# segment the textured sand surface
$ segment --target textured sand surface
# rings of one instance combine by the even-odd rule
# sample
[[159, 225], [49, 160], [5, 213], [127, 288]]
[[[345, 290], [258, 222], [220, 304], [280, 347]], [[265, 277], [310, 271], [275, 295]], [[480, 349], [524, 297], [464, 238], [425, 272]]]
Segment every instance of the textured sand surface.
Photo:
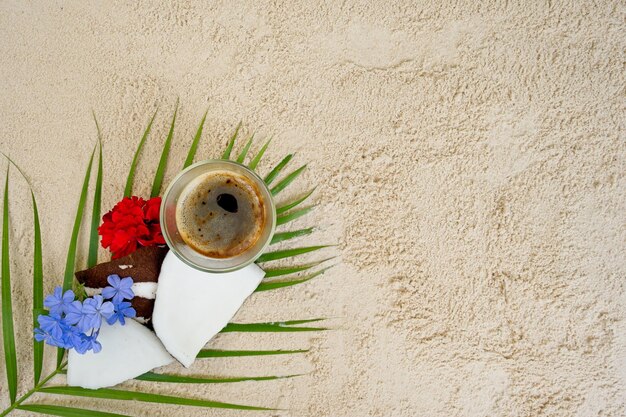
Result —
[[[225, 334], [212, 345], [224, 348], [313, 348], [301, 356], [202, 360], [187, 373], [210, 375], [281, 375], [304, 372], [305, 376], [277, 381], [198, 386], [166, 385], [153, 391], [274, 407], [289, 410], [258, 415], [303, 416], [618, 416], [626, 415], [626, 177], [625, 91], [626, 9], [620, 1], [429, 2], [381, 1], [206, 2], [67, 2], [4, 1], [0, 5], [0, 148], [20, 163], [32, 180], [39, 201], [44, 235], [46, 291], [60, 281], [80, 183], [96, 135], [90, 111], [95, 110], [103, 129], [105, 161], [104, 209], [108, 209], [120, 197], [131, 154], [155, 107], [160, 111], [140, 166], [138, 194], [147, 195], [177, 96], [181, 105], [166, 182], [179, 170], [201, 116], [209, 109], [198, 157], [215, 157], [239, 120], [260, 138], [276, 135], [260, 172], [265, 173], [287, 152], [297, 152], [293, 166], [309, 161], [309, 171], [286, 194], [295, 195], [316, 184], [317, 211], [292, 226], [320, 225], [320, 232], [301, 243], [340, 243], [327, 255], [340, 254], [341, 265], [306, 285], [253, 296], [236, 317], [240, 322], [329, 316], [336, 330], [322, 334]], [[32, 242], [29, 197], [24, 183], [12, 173], [12, 266], [20, 364], [30, 362], [30, 254]], [[144, 416], [240, 416], [248, 413], [51, 396], [47, 401]], [[2, 410], [7, 402], [4, 362], [0, 367]], [[30, 368], [20, 376], [22, 394], [32, 381]], [[146, 387], [146, 383], [130, 382], [128, 388]]]

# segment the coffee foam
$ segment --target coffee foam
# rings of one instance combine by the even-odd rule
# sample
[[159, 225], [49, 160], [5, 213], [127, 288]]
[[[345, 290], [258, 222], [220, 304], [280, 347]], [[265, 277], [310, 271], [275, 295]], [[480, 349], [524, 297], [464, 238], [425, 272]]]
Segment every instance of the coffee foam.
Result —
[[[241, 175], [226, 171], [217, 171], [208, 173], [191, 182], [183, 192], [177, 204], [176, 215], [177, 227], [182, 238], [188, 246], [200, 254], [214, 258], [227, 258], [236, 256], [246, 251], [256, 243], [262, 233], [266, 221], [263, 199], [256, 185], [247, 178]], [[227, 194], [235, 198], [237, 202], [237, 208], [234, 213], [231, 206], [228, 211], [218, 204], [218, 195]]]

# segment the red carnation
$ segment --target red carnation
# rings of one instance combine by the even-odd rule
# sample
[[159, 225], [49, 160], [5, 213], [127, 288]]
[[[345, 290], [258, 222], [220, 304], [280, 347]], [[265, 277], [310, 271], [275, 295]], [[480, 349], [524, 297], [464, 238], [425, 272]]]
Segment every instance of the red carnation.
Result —
[[165, 244], [159, 221], [159, 212], [161, 201], [159, 196], [146, 201], [138, 196], [124, 198], [109, 212], [103, 216], [103, 224], [97, 229], [102, 238], [101, 243], [104, 248], [109, 248], [112, 253], [112, 258], [116, 259], [134, 252], [138, 245], [149, 246]]

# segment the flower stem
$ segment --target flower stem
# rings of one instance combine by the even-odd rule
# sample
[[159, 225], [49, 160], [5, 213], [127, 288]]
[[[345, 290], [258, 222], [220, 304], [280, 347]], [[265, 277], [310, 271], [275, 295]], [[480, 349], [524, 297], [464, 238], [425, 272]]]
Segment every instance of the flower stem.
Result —
[[63, 362], [50, 374], [36, 385], [33, 388], [18, 399], [0, 414], [0, 417], [3, 417], [7, 415], [41, 388], [51, 379], [55, 376], [59, 374], [67, 364], [67, 362]]

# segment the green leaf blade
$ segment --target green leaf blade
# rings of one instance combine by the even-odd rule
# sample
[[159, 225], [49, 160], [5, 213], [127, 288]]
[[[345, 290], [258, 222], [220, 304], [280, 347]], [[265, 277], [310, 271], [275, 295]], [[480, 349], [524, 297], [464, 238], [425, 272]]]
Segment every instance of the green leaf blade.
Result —
[[313, 246], [296, 248], [288, 249], [265, 253], [258, 258], [256, 262], [261, 263], [276, 260], [288, 258], [316, 251], [332, 246], [333, 245], [319, 245], [317, 246]]
[[303, 265], [292, 266], [277, 268], [270, 268], [264, 269], [265, 273], [265, 278], [269, 278], [291, 274], [301, 272], [310, 269], [334, 258], [335, 257], [331, 257], [322, 260], [307, 264]]
[[303, 165], [291, 173], [282, 180], [274, 187], [271, 190], [272, 195], [276, 195], [282, 191], [296, 179], [307, 167], [307, 165]]
[[2, 332], [8, 390], [11, 404], [15, 403], [17, 390], [17, 355], [16, 353], [11, 290], [10, 277], [9, 240], [9, 168], [7, 167], [4, 191], [3, 206], [2, 245], [1, 251], [2, 253], [1, 268], [2, 278], [1, 285], [2, 311]]
[[124, 197], [128, 197], [132, 196], [132, 189], [138, 160], [144, 145], [149, 134], [155, 118], [157, 114], [158, 108], [154, 113], [146, 128], [135, 152], [130, 167], [125, 186]]
[[227, 350], [207, 349], [203, 349], [198, 353], [197, 358], [212, 358], [235, 357], [262, 356], [282, 355], [289, 354], [305, 353], [309, 351], [308, 349], [294, 350]]
[[277, 215], [279, 215], [293, 208], [294, 208], [303, 202], [311, 196], [314, 191], [315, 191], [316, 187], [312, 189], [302, 197], [297, 199], [294, 201], [286, 204], [277, 208], [276, 213], [277, 211]]
[[246, 144], [236, 159], [236, 162], [243, 164], [244, 161], [247, 155], [252, 144], [254, 138], [254, 134], [250, 136], [250, 137]]
[[221, 157], [221, 159], [227, 160], [230, 159], [231, 153], [232, 151], [240, 129], [242, 124], [240, 121], [236, 128], [234, 133], [231, 137], [228, 143], [226, 148], [223, 153]]
[[102, 149], [101, 131], [94, 113], [94, 120], [96, 124], [98, 136], [98, 147], [99, 151], [98, 160], [98, 164], [92, 211], [90, 232], [88, 254], [87, 267], [90, 268], [97, 264], [99, 242], [98, 227], [100, 222], [101, 204], [102, 192], [103, 172]]
[[151, 197], [157, 197], [159, 194], [161, 189], [164, 176], [171, 147], [171, 144], [174, 132], [175, 125], [178, 109], [179, 103], [177, 99], [175, 110], [170, 127], [161, 155], [157, 168], [153, 182], [151, 193]]
[[65, 417], [129, 417], [128, 415], [92, 410], [70, 407], [53, 405], [39, 404], [22, 404], [16, 407], [19, 410], [29, 411], [35, 413], [50, 415]]
[[193, 164], [198, 145], [202, 135], [203, 129], [208, 112], [208, 108], [204, 114], [203, 118], [202, 118], [189, 150], [187, 157], [184, 163], [183, 168], [184, 169]]
[[313, 233], [314, 229], [313, 227], [309, 227], [311, 228], [302, 229], [291, 231], [285, 232], [275, 233], [271, 240], [271, 244], [275, 244], [299, 237], [305, 236]]
[[297, 219], [307, 214], [313, 210], [317, 206], [311, 206], [298, 210], [294, 211], [290, 213], [279, 215], [277, 219], [277, 226], [281, 226]]
[[96, 390], [85, 389], [78, 387], [54, 386], [41, 388], [39, 392], [47, 394], [51, 394], [77, 396], [93, 398], [99, 398], [115, 400], [134, 401], [162, 404], [171, 404], [191, 406], [207, 408], [214, 408], [248, 410], [273, 410], [268, 408], [228, 403], [207, 400], [178, 397], [134, 391], [130, 391], [104, 388]]
[[211, 384], [232, 383], [248, 381], [263, 381], [281, 379], [294, 377], [300, 375], [274, 376], [246, 377], [204, 377], [188, 376], [167, 374], [163, 374], [148, 372], [134, 379], [145, 381], [171, 383], [202, 384]]
[[309, 281], [316, 277], [321, 275], [333, 266], [330, 266], [314, 273], [301, 277], [293, 279], [288, 280], [274, 281], [264, 281], [259, 285], [255, 291], [258, 292], [268, 291], [277, 289], [284, 288], [296, 285]]
[[[33, 279], [33, 329], [39, 326], [37, 320], [39, 312], [43, 307], [43, 264], [42, 245], [41, 230], [38, 209], [34, 193], [31, 188], [31, 194], [33, 211], [34, 233]], [[42, 368], [43, 362], [44, 344], [33, 339], [34, 382], [37, 386], [41, 377]]]
[[272, 169], [268, 175], [266, 176], [264, 180], [267, 185], [270, 185], [279, 174], [290, 161], [293, 157], [293, 154], [289, 154], [280, 161], [276, 167]]
[[271, 141], [271, 137], [263, 146], [252, 160], [248, 166], [251, 170], [255, 170], [257, 167], [268, 147]]
[[253, 323], [229, 323], [221, 331], [221, 333], [237, 332], [302, 332], [321, 331], [328, 330], [327, 328], [319, 327], [307, 327], [293, 326], [299, 324], [303, 324], [315, 322], [323, 320], [324, 319], [308, 319], [304, 320], [296, 320], [281, 322]]

